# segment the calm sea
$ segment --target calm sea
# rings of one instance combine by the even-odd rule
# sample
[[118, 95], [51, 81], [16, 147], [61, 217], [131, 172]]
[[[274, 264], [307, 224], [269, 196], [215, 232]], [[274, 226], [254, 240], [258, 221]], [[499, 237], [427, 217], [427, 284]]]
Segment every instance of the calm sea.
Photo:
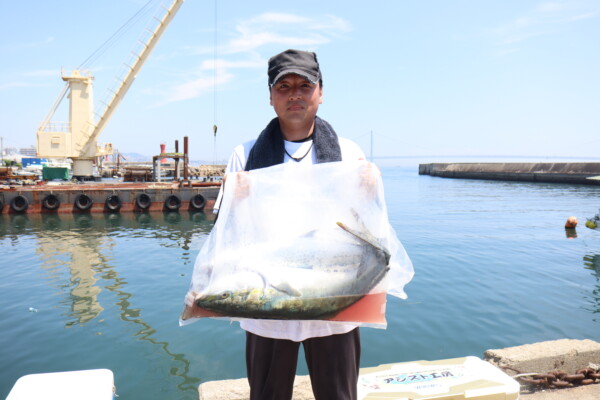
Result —
[[[185, 212], [173, 214], [72, 215], [2, 215], [0, 219], [0, 396], [5, 397], [19, 377], [27, 374], [100, 368], [112, 369], [120, 399], [197, 399], [197, 386], [204, 381], [245, 377], [244, 334], [235, 323], [205, 319], [185, 327], [178, 327], [178, 317], [190, 280], [194, 260], [212, 225], [210, 216]], [[471, 355], [482, 356], [484, 350], [563, 338], [600, 340], [600, 232], [584, 228], [585, 218], [593, 216], [600, 206], [600, 186], [590, 186], [445, 179], [418, 175], [416, 166], [389, 166], [382, 168], [391, 223], [414, 262], [416, 276], [406, 288], [409, 298], [404, 301], [388, 298], [388, 330], [363, 329], [362, 367], [414, 360], [432, 360]], [[567, 234], [563, 224], [572, 214], [581, 220], [575, 236]], [[307, 374], [302, 360], [297, 373]]]

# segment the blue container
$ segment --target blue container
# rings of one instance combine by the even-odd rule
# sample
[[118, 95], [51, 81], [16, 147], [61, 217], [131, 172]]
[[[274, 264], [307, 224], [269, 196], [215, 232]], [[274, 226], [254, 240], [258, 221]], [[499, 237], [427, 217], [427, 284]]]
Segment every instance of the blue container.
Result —
[[43, 158], [37, 158], [27, 157], [23, 157], [21, 160], [21, 161], [23, 168], [27, 167], [28, 165], [37, 164], [35, 165], [40, 165], [44, 162], [47, 162], [47, 159]]

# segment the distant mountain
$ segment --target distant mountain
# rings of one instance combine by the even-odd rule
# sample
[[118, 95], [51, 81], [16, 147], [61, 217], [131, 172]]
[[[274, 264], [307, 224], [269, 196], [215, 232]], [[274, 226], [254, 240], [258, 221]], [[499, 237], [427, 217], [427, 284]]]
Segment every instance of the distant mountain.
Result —
[[[123, 152], [122, 155], [126, 158], [126, 162], [152, 162], [152, 156], [149, 156], [138, 153], [132, 152], [127, 153]], [[201, 160], [190, 160], [188, 164], [197, 166], [200, 165], [213, 165], [215, 161]], [[217, 161], [216, 165], [226, 165], [228, 160], [223, 159]]]
[[128, 152], [130, 153], [121, 153], [126, 159], [127, 162], [151, 162], [153, 157], [133, 152]]
[[225, 165], [227, 164], [227, 160], [223, 159], [224, 160], [217, 160], [217, 162], [204, 160], [191, 160], [189, 161], [189, 165], [199, 166], [200, 165]]

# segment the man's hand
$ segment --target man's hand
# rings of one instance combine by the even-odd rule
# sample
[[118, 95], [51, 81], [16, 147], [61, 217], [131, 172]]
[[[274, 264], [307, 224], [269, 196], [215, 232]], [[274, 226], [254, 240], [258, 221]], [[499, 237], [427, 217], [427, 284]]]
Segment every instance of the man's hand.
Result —
[[228, 180], [232, 181], [233, 180], [236, 182], [236, 186], [234, 190], [234, 197], [240, 200], [246, 198], [249, 194], [249, 171], [239, 171], [237, 172], [233, 172], [229, 173], [224, 176], [222, 181], [222, 185], [225, 185], [230, 175], [233, 176]]
[[189, 291], [186, 295], [184, 301], [185, 305], [188, 307], [193, 307], [194, 305], [194, 301], [197, 295], [197, 293], [192, 291]]
[[378, 181], [381, 176], [381, 172], [376, 165], [370, 162], [365, 162], [361, 167], [359, 171], [360, 177], [360, 185], [366, 195], [370, 197], [375, 197], [377, 194], [378, 185]]
[[247, 171], [241, 171], [236, 173], [237, 177], [236, 182], [237, 184], [235, 188], [234, 194], [235, 198], [240, 200], [249, 196], [250, 190], [249, 179], [250, 181], [249, 172]]

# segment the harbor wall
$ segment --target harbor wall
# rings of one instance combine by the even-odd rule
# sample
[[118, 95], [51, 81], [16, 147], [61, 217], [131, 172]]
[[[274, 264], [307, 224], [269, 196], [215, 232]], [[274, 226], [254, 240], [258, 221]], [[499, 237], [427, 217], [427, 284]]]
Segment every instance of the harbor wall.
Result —
[[600, 185], [600, 179], [590, 179], [600, 176], [600, 163], [584, 162], [580, 163], [441, 163], [419, 164], [419, 174], [449, 178], [498, 180], [511, 181], [539, 182], [556, 183], [572, 183], [592, 185]]

